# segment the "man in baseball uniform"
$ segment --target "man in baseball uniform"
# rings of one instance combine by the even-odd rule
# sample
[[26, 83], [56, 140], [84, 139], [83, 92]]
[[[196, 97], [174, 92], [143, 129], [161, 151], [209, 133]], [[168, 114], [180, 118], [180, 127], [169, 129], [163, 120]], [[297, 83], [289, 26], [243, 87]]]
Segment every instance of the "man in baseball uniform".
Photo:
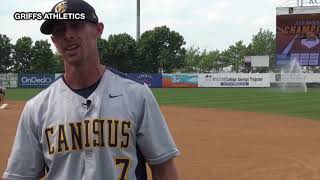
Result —
[[57, 20], [51, 19], [44, 22], [40, 29], [43, 34], [51, 34], [51, 39], [62, 56], [64, 61], [65, 73], [49, 87], [27, 102], [22, 113], [17, 130], [13, 147], [3, 178], [19, 180], [37, 180], [46, 175], [46, 180], [147, 180], [145, 162], [149, 164], [151, 168], [153, 179], [162, 180], [174, 180], [178, 179], [174, 158], [180, 154], [170, 134], [167, 124], [152, 93], [149, 88], [126, 78], [123, 74], [101, 65], [97, 49], [97, 39], [101, 37], [104, 27], [100, 22], [92, 6], [81, 0], [70, 0], [57, 3], [50, 12], [60, 13], [61, 17], [77, 17], [69, 14], [78, 13], [85, 13], [85, 20]]
[[6, 89], [4, 86], [0, 86], [0, 105], [2, 105], [4, 101], [5, 97]]

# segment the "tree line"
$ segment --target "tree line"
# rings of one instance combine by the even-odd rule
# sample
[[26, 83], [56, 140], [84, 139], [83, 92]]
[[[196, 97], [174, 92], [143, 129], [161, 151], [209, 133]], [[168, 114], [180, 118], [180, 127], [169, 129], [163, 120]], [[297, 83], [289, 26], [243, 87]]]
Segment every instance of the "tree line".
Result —
[[[232, 45], [227, 49], [223, 51], [215, 50], [202, 50], [198, 47], [185, 47], [186, 43], [182, 35], [166, 26], [161, 26], [145, 32], [141, 36], [140, 40], [137, 42], [133, 37], [126, 33], [110, 35], [107, 39], [99, 39], [97, 44], [102, 63], [126, 73], [144, 72], [145, 73], [203, 73], [227, 71], [228, 72], [267, 72], [276, 68], [275, 63], [275, 34], [268, 30], [260, 29], [258, 33], [252, 36], [251, 44], [246, 45], [241, 40]], [[0, 73], [59, 73], [63, 72], [63, 62], [59, 53], [52, 51], [50, 43], [46, 40], [40, 40], [33, 42], [30, 37], [22, 37], [17, 40], [15, 44], [11, 44], [11, 39], [4, 34], [0, 34]], [[244, 64], [244, 57], [255, 55], [270, 55], [270, 68], [258, 68], [254, 69]]]

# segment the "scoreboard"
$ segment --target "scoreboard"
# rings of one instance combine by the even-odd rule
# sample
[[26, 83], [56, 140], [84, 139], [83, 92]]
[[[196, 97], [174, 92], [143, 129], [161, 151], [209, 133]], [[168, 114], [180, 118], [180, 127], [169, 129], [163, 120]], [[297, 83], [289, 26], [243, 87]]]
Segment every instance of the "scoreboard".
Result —
[[285, 65], [290, 63], [290, 61], [295, 60], [302, 66], [320, 66], [320, 7], [282, 7], [277, 9], [276, 24], [276, 61], [277, 65]]

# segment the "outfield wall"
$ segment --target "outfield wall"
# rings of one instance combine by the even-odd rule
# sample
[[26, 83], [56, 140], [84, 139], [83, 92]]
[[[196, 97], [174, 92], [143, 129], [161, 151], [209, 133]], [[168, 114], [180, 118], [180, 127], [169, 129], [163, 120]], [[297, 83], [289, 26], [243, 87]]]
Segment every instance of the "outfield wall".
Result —
[[[126, 74], [128, 78], [138, 82], [146, 84], [152, 88], [180, 88], [184, 87], [186, 88], [209, 87], [269, 87], [273, 84], [290, 83], [299, 83], [304, 82], [308, 84], [320, 84], [320, 73], [250, 73], [221, 73], [199, 74], [154, 74], [137, 73], [133, 74]], [[55, 81], [55, 79], [61, 76], [61, 74], [17, 74], [12, 73], [8, 74], [0, 74], [0, 85], [10, 88], [45, 88]]]

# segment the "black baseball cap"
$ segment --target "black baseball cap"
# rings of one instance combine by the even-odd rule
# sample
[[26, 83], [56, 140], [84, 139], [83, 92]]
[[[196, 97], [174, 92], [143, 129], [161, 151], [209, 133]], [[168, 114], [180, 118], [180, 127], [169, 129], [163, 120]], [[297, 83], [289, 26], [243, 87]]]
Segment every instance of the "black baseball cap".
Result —
[[[95, 12], [95, 10], [91, 5], [86, 2], [82, 0], [64, 0], [54, 5], [55, 6], [51, 9], [50, 13], [84, 13], [85, 17], [84, 21], [86, 21], [97, 24], [98, 22], [98, 18]], [[42, 33], [47, 35], [52, 34], [52, 30], [55, 24], [59, 21], [62, 21], [60, 20], [54, 19], [56, 20], [48, 19], [43, 22], [43, 23], [40, 28], [40, 30]]]

